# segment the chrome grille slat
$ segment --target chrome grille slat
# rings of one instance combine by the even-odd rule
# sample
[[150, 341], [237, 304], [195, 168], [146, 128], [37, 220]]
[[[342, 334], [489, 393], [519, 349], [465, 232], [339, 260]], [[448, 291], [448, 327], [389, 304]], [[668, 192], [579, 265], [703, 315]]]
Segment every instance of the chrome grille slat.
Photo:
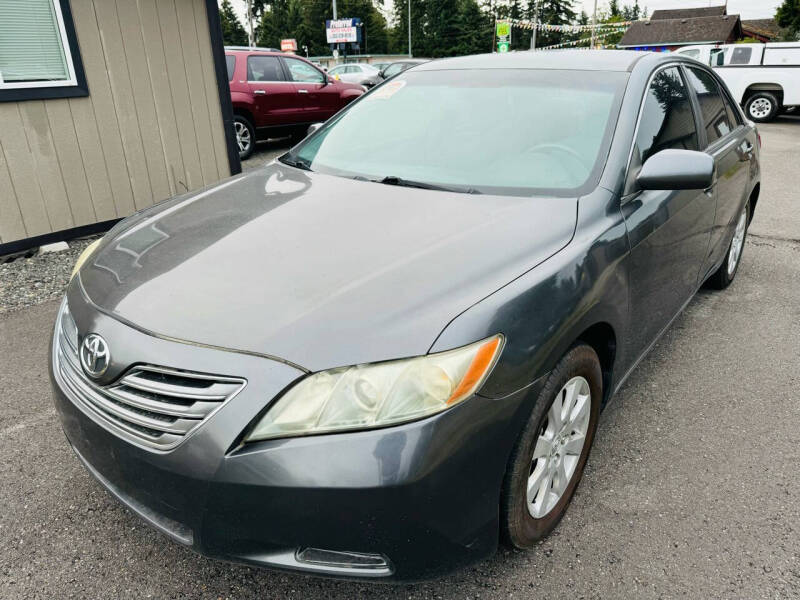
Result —
[[239, 387], [235, 384], [229, 384], [213, 383], [206, 389], [200, 388], [196, 391], [189, 391], [176, 385], [162, 382], [156, 382], [140, 377], [137, 370], [122, 378], [121, 383], [123, 385], [143, 391], [177, 398], [198, 400], [205, 401], [222, 401], [229, 395]]
[[218, 402], [211, 402], [195, 401], [190, 405], [184, 407], [151, 399], [131, 392], [123, 386], [114, 386], [106, 389], [106, 393], [117, 400], [134, 407], [175, 417], [182, 417], [196, 419], [201, 419], [217, 407]]
[[55, 371], [62, 386], [75, 403], [102, 425], [125, 439], [152, 449], [168, 450], [176, 446], [244, 387], [245, 380], [231, 377], [191, 372], [159, 366], [139, 365], [133, 367], [116, 381], [106, 386], [100, 385], [84, 374], [77, 351], [77, 329], [65, 303], [62, 308], [55, 335], [53, 356]]
[[[165, 433], [184, 435], [196, 425], [198, 420], [175, 419], [171, 421], [167, 420], [161, 420], [137, 413], [113, 402], [107, 397], [95, 386], [87, 386], [81, 390], [83, 399], [92, 403], [96, 408], [117, 418], [146, 428]], [[81, 377], [73, 368], [67, 361], [68, 368], [61, 371], [73, 385], [73, 389], [78, 389], [75, 381]]]

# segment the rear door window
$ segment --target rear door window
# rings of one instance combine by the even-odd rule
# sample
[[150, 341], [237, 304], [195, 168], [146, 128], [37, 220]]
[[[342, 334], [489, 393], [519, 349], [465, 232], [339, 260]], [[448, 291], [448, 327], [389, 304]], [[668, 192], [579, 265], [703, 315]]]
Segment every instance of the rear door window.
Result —
[[719, 87], [711, 74], [695, 67], [689, 67], [687, 70], [690, 87], [695, 91], [700, 108], [703, 123], [706, 133], [708, 145], [710, 145], [730, 132], [736, 127], [736, 121], [732, 121]]
[[247, 65], [248, 81], [253, 82], [262, 82], [283, 81], [285, 80], [278, 57], [272, 56], [266, 56], [250, 55], [247, 60]]
[[234, 55], [226, 55], [226, 63], [228, 78], [229, 81], [232, 81], [234, 77], [235, 65], [236, 60]]

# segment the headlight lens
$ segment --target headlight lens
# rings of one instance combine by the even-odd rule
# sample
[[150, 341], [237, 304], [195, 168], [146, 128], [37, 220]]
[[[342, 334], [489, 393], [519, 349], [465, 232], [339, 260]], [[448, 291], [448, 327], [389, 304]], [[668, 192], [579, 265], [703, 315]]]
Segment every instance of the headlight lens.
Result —
[[245, 441], [359, 429], [375, 428], [413, 420], [440, 412], [466, 399], [480, 387], [492, 369], [502, 349], [504, 337], [497, 335], [488, 339], [459, 349], [415, 358], [341, 368], [317, 373], [306, 378], [292, 388], [271, 407], [246, 437]]
[[99, 238], [101, 239], [96, 240], [89, 245], [84, 250], [79, 256], [74, 266], [70, 276], [70, 280], [75, 276], [82, 266], [92, 254], [102, 240], [104, 238]]

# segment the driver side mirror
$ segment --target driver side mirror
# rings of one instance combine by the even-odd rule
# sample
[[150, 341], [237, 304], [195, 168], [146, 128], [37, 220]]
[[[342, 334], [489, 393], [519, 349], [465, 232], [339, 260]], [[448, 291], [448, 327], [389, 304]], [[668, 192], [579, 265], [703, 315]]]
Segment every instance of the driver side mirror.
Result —
[[311, 135], [317, 131], [323, 124], [324, 123], [319, 122], [318, 123], [314, 123], [309, 126], [307, 132], [307, 137]]
[[639, 188], [645, 190], [679, 190], [706, 189], [713, 184], [714, 162], [712, 157], [704, 152], [674, 149], [665, 149], [653, 155], [645, 161], [636, 179]]

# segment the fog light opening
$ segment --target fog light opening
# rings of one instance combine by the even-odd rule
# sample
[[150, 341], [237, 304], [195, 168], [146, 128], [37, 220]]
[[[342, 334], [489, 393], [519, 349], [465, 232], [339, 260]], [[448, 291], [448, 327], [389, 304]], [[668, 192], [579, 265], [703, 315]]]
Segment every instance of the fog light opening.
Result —
[[296, 561], [312, 565], [357, 569], [389, 569], [389, 563], [386, 557], [380, 554], [361, 553], [357, 552], [328, 550], [308, 547], [310, 548], [299, 548], [296, 553]]

